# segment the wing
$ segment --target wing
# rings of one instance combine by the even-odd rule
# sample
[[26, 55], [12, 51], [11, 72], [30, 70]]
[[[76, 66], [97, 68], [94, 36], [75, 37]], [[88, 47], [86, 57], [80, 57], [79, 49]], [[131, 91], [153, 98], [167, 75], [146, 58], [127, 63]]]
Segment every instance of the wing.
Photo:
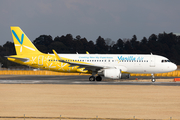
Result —
[[119, 69], [123, 72], [127, 72], [127, 68], [123, 66], [116, 66], [108, 65], [110, 66], [106, 65], [96, 65], [88, 63], [84, 63], [72, 62], [66, 61], [61, 58], [56, 52], [57, 51], [53, 50], [54, 54], [55, 54], [56, 58], [59, 62], [62, 62], [70, 64], [70, 66], [68, 67], [78, 66], [78, 68], [86, 68], [83, 70], [86, 70], [91, 71], [96, 73], [100, 70], [105, 69], [111, 69], [112, 68]]
[[70, 64], [69, 68], [70, 67], [78, 66], [78, 68], [86, 68], [83, 70], [86, 70], [97, 71], [106, 67], [103, 66], [95, 65], [88, 63], [81, 63], [73, 62], [65, 61], [57, 54], [55, 50], [53, 50], [54, 54], [55, 54], [56, 58], [59, 62], [62, 62]]

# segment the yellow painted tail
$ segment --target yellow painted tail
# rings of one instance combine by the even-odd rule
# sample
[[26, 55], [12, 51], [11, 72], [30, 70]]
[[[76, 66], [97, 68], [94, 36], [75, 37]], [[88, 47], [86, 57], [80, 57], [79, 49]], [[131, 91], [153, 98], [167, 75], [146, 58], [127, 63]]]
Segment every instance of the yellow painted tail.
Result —
[[33, 44], [21, 29], [20, 27], [15, 26], [11, 26], [11, 31], [15, 47], [16, 51], [17, 56], [18, 55], [33, 54], [42, 54]]

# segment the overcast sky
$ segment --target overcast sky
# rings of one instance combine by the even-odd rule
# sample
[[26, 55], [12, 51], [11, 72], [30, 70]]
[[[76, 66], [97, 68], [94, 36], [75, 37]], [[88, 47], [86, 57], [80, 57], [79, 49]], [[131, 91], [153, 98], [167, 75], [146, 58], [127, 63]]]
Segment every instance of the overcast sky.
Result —
[[74, 38], [79, 34], [82, 38], [84, 37], [89, 41], [91, 40], [96, 41], [99, 35], [104, 38], [109, 38], [116, 42], [120, 37], [121, 39], [128, 38], [132, 38], [133, 35], [136, 35], [138, 40], [142, 40], [143, 36], [148, 38], [152, 33], [157, 34], [165, 32], [168, 33], [172, 32], [176, 33], [180, 33], [180, 0], [0, 0], [0, 45], [2, 45], [9, 41], [13, 42], [12, 37], [10, 30], [10, 26], [20, 26], [21, 28], [32, 41], [36, 38], [43, 34], [50, 35], [54, 38], [57, 36], [60, 36], [68, 34], [72, 34]]

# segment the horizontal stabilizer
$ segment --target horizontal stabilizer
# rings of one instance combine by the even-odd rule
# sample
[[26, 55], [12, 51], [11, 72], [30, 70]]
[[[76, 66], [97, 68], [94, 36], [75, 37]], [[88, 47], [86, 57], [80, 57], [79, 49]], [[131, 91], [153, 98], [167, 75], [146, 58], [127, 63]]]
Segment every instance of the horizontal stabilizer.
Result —
[[15, 59], [19, 60], [23, 62], [25, 62], [29, 61], [29, 58], [27, 58], [19, 56], [6, 56], [4, 57]]

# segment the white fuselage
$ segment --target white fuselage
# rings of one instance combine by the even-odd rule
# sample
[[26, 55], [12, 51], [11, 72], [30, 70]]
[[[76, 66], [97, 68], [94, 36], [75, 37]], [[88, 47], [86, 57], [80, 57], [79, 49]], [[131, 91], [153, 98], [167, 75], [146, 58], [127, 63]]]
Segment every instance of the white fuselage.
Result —
[[73, 60], [69, 62], [73, 62], [78, 61], [89, 63], [95, 65], [107, 67], [118, 68], [125, 72], [134, 73], [160, 73], [169, 72], [173, 71], [177, 69], [177, 66], [173, 63], [171, 62], [165, 57], [157, 55], [150, 55], [138, 54], [140, 55], [132, 54], [92, 54], [59, 54], [59, 56]]

